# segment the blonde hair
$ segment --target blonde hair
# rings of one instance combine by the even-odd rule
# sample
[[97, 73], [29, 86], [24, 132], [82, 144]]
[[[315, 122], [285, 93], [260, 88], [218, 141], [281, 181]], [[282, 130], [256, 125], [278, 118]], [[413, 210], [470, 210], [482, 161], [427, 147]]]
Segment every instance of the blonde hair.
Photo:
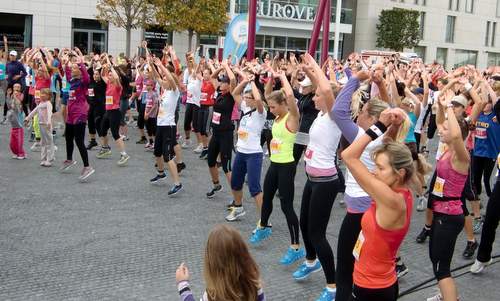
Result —
[[413, 163], [412, 155], [410, 151], [407, 146], [401, 143], [400, 142], [390, 142], [386, 142], [374, 149], [372, 153], [372, 158], [374, 162], [379, 154], [387, 154], [389, 163], [395, 172], [397, 172], [401, 169], [405, 170], [405, 174], [402, 180], [403, 184], [407, 184], [411, 179], [415, 171]]
[[204, 265], [204, 275], [208, 300], [213, 301], [253, 301], [257, 300], [258, 292], [260, 285], [260, 277], [258, 267], [256, 263], [249, 252], [246, 244], [238, 231], [229, 225], [216, 225], [209, 235], [206, 247]]
[[408, 115], [403, 109], [399, 108], [395, 108], [395, 109], [400, 111], [403, 115], [404, 116], [403, 121], [400, 126], [397, 133], [396, 138], [396, 142], [403, 143], [405, 140], [407, 136], [412, 123], [412, 122]]
[[267, 101], [273, 101], [277, 103], [279, 105], [283, 105], [281, 104], [286, 103], [286, 97], [284, 92], [283, 89], [279, 89], [281, 90], [276, 90], [270, 93], [267, 98]]

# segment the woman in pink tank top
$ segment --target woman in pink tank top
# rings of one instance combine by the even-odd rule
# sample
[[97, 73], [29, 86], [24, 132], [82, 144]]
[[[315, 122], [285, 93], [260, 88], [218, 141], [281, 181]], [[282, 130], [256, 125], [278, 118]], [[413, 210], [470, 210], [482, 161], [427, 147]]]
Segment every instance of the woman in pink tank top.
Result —
[[464, 216], [462, 206], [461, 196], [468, 174], [470, 157], [464, 141], [468, 135], [468, 126], [463, 118], [456, 118], [451, 101], [455, 93], [449, 90], [440, 95], [436, 120], [441, 141], [446, 144], [448, 150], [444, 152], [437, 164], [436, 177], [435, 183], [431, 190], [429, 201], [432, 202], [433, 218], [430, 235], [429, 253], [433, 268], [441, 293], [430, 300], [457, 301], [458, 293], [450, 272], [450, 266], [458, 234], [462, 231], [464, 224]]
[[353, 279], [352, 300], [359, 301], [392, 301], [398, 298], [398, 283], [395, 269], [397, 252], [409, 228], [412, 209], [412, 195], [407, 186], [415, 171], [411, 153], [405, 145], [397, 142], [385, 142], [373, 151], [372, 155], [376, 164], [376, 168], [372, 174], [359, 158], [366, 147], [371, 141], [375, 140], [387, 130], [387, 134], [397, 132], [404, 118], [404, 114], [401, 110], [393, 109], [387, 109], [382, 112], [378, 121], [366, 130], [366, 134], [354, 141], [347, 149], [342, 152], [342, 157], [347, 167], [363, 190], [372, 198], [372, 205], [363, 215], [361, 223], [361, 231], [352, 253], [355, 259]]

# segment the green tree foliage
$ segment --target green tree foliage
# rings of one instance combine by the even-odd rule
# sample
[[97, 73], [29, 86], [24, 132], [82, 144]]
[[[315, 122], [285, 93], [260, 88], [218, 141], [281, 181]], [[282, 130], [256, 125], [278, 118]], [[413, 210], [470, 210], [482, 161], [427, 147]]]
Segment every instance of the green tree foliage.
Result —
[[227, 10], [228, 0], [152, 0], [157, 7], [156, 19], [157, 23], [164, 26], [166, 30], [181, 31], [187, 30], [189, 35], [189, 50], [192, 50], [192, 38], [194, 33], [196, 33], [199, 41], [199, 34], [219, 34], [224, 28], [228, 20]]
[[130, 56], [130, 49], [131, 29], [142, 28], [146, 26], [147, 24], [152, 22], [152, 17], [154, 9], [149, 0], [99, 0], [96, 6], [97, 10], [96, 18], [102, 23], [110, 23], [117, 27], [122, 28], [126, 30], [126, 55]]
[[403, 51], [403, 48], [412, 48], [418, 45], [420, 40], [419, 23], [419, 11], [396, 8], [389, 10], [382, 10], [379, 16], [379, 22], [376, 27], [377, 29], [377, 47], [388, 48], [397, 51]]

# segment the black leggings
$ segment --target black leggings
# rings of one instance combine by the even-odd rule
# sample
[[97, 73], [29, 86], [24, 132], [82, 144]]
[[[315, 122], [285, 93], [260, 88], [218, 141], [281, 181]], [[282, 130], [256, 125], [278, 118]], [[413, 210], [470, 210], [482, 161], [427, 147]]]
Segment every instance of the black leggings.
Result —
[[147, 135], [151, 137], [154, 136], [155, 136], [156, 130], [157, 118], [153, 118], [149, 117], [146, 121], [146, 123]]
[[352, 293], [352, 299], [350, 300], [357, 301], [393, 301], [397, 300], [399, 291], [398, 283], [397, 281], [391, 286], [386, 288], [378, 289], [372, 289], [364, 288], [354, 285]]
[[281, 208], [286, 217], [291, 239], [291, 244], [299, 244], [299, 222], [293, 206], [294, 192], [294, 181], [296, 170], [296, 166], [294, 161], [287, 163], [279, 163], [271, 162], [265, 177], [263, 189], [263, 202], [261, 216], [261, 225], [265, 226], [269, 225], [268, 221], [273, 209], [273, 199], [277, 190], [279, 189]]
[[75, 142], [78, 148], [85, 168], [89, 166], [87, 149], [86, 148], [84, 142], [86, 124], [84, 123], [74, 124], [70, 124], [66, 123], [65, 131], [66, 149], [67, 160], [72, 160], [72, 156], [74, 147], [73, 141]]
[[492, 246], [494, 242], [497, 228], [499, 223], [500, 217], [500, 176], [496, 182], [494, 188], [490, 197], [488, 203], [486, 210], [486, 215], [484, 221], [481, 237], [481, 239], [478, 251], [477, 260], [481, 262], [488, 262], [491, 258]]
[[494, 159], [484, 157], [474, 156], [472, 157], [473, 163], [472, 162], [473, 170], [473, 182], [478, 199], [482, 191], [482, 185], [481, 180], [483, 180], [487, 196], [490, 197], [491, 193], [490, 178], [496, 162], [496, 160]]
[[119, 131], [121, 117], [121, 113], [118, 108], [113, 110], [110, 110], [106, 111], [103, 118], [102, 117], [101, 126], [101, 131], [99, 134], [100, 137], [104, 137], [107, 136], [107, 133], [110, 128], [113, 137], [115, 141], [121, 138]]
[[88, 116], [88, 123], [89, 133], [95, 135], [100, 129], [101, 122], [105, 112], [105, 108], [103, 107], [98, 106], [94, 105], [90, 105], [89, 107]]
[[427, 137], [429, 140], [433, 139], [434, 136], [437, 129], [436, 119], [436, 115], [431, 113], [427, 130]]
[[[138, 113], [137, 126], [139, 129], [143, 130], [145, 126], [145, 118], [144, 120], [145, 107], [146, 105], [142, 103], [140, 99], [138, 99], [137, 102], [137, 109]], [[120, 114], [119, 124], [120, 126], [122, 116], [121, 112], [118, 109], [118, 111]]]
[[194, 113], [195, 107], [196, 109], [196, 105], [189, 103], [187, 103], [186, 106], [185, 114], [184, 119], [184, 129], [185, 131], [189, 131], [192, 129], [191, 125], [193, 121]]
[[197, 127], [197, 132], [198, 132], [203, 136], [208, 136], [207, 133], [207, 128], [209, 113], [210, 113], [209, 108], [211, 107], [204, 105], [200, 105], [202, 106], [198, 108], [197, 117], [197, 123], [196, 121]]
[[231, 163], [233, 144], [233, 131], [229, 130], [230, 131], [214, 131], [209, 143], [208, 148], [207, 161], [209, 168], [215, 167], [217, 163], [217, 157], [220, 152], [220, 157], [222, 166], [224, 173], [229, 173], [231, 170]]
[[335, 284], [335, 268], [334, 255], [330, 245], [326, 237], [326, 232], [332, 208], [336, 197], [341, 187], [339, 178], [326, 182], [312, 182], [308, 179], [305, 184], [302, 199], [300, 215], [300, 227], [306, 251], [306, 257], [309, 261], [318, 258], [323, 269], [327, 283], [330, 284]]
[[429, 253], [436, 279], [439, 281], [443, 279], [451, 277], [450, 267], [454, 251], [457, 238], [464, 226], [465, 219], [463, 214], [459, 215], [450, 215], [434, 212], [433, 215], [433, 219], [430, 236], [429, 247]]
[[337, 249], [337, 259], [336, 282], [337, 287], [336, 298], [337, 301], [348, 301], [352, 294], [353, 280], [354, 262], [355, 260], [352, 251], [355, 245], [361, 230], [361, 220], [363, 216], [363, 213], [353, 213], [347, 212], [343, 220], [339, 233]]

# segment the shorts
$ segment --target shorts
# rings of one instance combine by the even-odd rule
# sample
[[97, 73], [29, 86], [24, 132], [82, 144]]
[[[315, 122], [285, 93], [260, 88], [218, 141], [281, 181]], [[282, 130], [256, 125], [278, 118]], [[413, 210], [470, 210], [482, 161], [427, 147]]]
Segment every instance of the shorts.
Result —
[[248, 188], [251, 196], [254, 197], [262, 191], [260, 182], [262, 166], [263, 156], [263, 152], [249, 154], [237, 152], [234, 159], [231, 178], [231, 189], [237, 191], [241, 191], [245, 180], [245, 176], [247, 176], [248, 182]]
[[156, 126], [156, 134], [154, 144], [154, 156], [157, 157], [163, 156], [165, 162], [169, 162], [171, 160], [175, 157], [174, 146], [177, 144], [176, 139], [176, 130], [177, 132], [176, 126]]
[[100, 137], [104, 137], [107, 136], [107, 133], [110, 128], [111, 130], [112, 135], [115, 141], [121, 138], [119, 132], [121, 114], [119, 109], [110, 110], [106, 111], [103, 118], [102, 117], [101, 128], [101, 132], [99, 133]]
[[197, 122], [196, 122], [198, 129], [197, 127], [197, 132], [204, 136], [208, 136], [207, 132], [209, 113], [210, 115], [210, 106], [207, 106], [203, 105], [198, 109], [197, 118]]

